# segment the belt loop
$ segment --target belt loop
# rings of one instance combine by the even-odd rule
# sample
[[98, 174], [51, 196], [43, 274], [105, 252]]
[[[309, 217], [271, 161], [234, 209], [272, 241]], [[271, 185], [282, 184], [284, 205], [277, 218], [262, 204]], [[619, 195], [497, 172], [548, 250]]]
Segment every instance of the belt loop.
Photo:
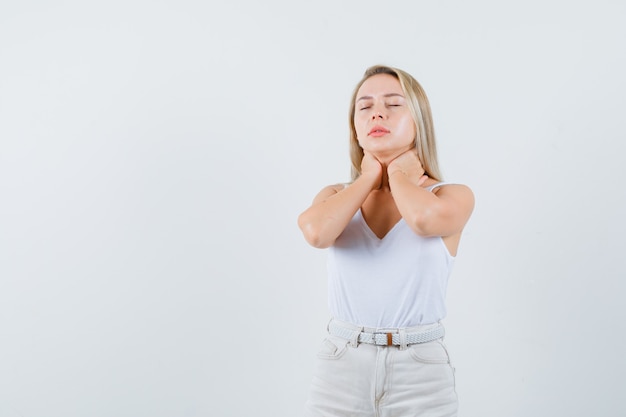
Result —
[[399, 350], [403, 350], [407, 349], [407, 343], [406, 330], [403, 328], [399, 329], [398, 330], [399, 341], [400, 347], [399, 345]]
[[349, 342], [350, 346], [354, 348], [358, 347], [359, 341], [359, 337], [363, 329], [361, 328], [353, 330], [353, 332]]

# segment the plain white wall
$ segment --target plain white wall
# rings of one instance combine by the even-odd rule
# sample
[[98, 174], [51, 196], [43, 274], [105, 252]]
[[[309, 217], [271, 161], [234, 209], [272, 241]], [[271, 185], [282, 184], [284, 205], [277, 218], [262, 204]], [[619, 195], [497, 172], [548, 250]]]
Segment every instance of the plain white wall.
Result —
[[245, 416], [300, 416], [326, 319], [325, 252], [308, 247], [297, 230], [296, 217], [324, 184], [348, 180], [347, 111], [350, 92], [367, 66], [381, 62], [408, 70], [422, 83], [431, 98], [445, 179], [471, 185], [478, 203], [463, 240], [448, 292], [447, 341], [455, 363], [463, 417], [623, 416], [626, 363], [623, 244], [625, 232], [624, 149], [626, 5], [618, 1], [575, 2], [555, 0], [517, 2], [465, 1], [228, 2], [122, 0], [103, 2], [3, 2], [0, 6], [0, 417]]

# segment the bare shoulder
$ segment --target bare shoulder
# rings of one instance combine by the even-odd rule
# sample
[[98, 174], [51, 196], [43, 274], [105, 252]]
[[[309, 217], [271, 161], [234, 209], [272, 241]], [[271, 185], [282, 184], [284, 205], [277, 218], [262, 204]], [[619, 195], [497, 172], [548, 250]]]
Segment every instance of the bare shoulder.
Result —
[[446, 183], [439, 185], [435, 186], [432, 191], [437, 195], [444, 194], [458, 194], [473, 195], [472, 190], [467, 185], [454, 183]]
[[471, 189], [467, 185], [461, 184], [454, 184], [444, 184], [436, 187], [432, 190], [435, 195], [441, 199], [450, 201], [465, 208], [471, 212], [474, 207], [474, 195]]
[[314, 199], [313, 203], [317, 203], [323, 201], [327, 198], [341, 191], [349, 185], [347, 184], [340, 183], [336, 184], [329, 185], [325, 187], [318, 193]]
[[474, 204], [474, 195], [471, 189], [467, 185], [455, 183], [442, 183], [430, 178], [421, 186], [425, 188], [432, 187], [432, 191], [438, 198], [454, 200], [458, 203], [462, 203], [472, 208]]

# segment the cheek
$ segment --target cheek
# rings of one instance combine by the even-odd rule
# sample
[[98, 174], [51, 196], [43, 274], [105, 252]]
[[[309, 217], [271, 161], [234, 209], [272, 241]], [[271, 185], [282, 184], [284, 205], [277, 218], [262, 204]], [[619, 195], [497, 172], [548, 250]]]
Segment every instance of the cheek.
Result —
[[357, 137], [361, 137], [363, 133], [363, 132], [367, 130], [367, 120], [363, 120], [357, 116], [357, 117], [354, 118], [354, 124], [357, 135]]
[[413, 122], [412, 118], [405, 118], [399, 123], [398, 128], [399, 133], [401, 133], [403, 137], [407, 138], [407, 140], [414, 140], [416, 135], [416, 131], [414, 122]]

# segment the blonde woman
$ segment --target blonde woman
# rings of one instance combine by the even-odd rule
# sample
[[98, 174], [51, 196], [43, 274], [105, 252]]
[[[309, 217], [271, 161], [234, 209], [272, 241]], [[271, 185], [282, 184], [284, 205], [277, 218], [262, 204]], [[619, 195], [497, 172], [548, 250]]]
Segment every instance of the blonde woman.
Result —
[[306, 408], [306, 417], [338, 416], [379, 417], [426, 416], [456, 416], [457, 408], [454, 374], [443, 340], [444, 331], [440, 321], [446, 316], [445, 297], [448, 278], [456, 255], [462, 231], [474, 207], [474, 195], [466, 185], [442, 183], [438, 165], [431, 111], [427, 97], [419, 83], [405, 71], [385, 66], [375, 66], [368, 69], [354, 90], [349, 114], [352, 183], [327, 186], [318, 193], [311, 206], [299, 216], [298, 223], [307, 242], [317, 248], [328, 248], [329, 307], [332, 318], [328, 326], [329, 334], [318, 353], [318, 362]]

